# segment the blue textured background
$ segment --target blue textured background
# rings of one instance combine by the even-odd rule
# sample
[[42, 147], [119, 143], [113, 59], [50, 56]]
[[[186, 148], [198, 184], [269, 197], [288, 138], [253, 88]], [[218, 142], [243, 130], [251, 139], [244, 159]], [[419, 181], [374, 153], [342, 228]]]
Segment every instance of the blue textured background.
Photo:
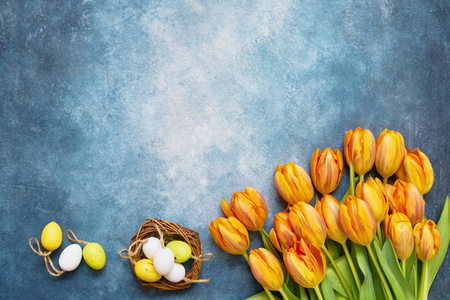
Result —
[[[0, 1], [0, 193], [0, 298], [124, 298], [243, 299], [261, 290], [242, 259], [222, 252], [210, 237], [207, 227], [211, 220], [221, 216], [220, 201], [249, 186], [259, 189], [270, 206], [266, 231], [272, 227], [272, 217], [286, 205], [276, 192], [273, 177], [276, 165], [293, 161], [309, 171], [311, 155], [316, 148], [342, 148], [345, 132], [358, 126], [370, 129], [376, 137], [385, 127], [401, 132], [408, 147], [421, 149], [431, 160], [435, 173], [435, 183], [430, 193], [425, 195], [427, 216], [437, 221], [449, 190], [449, 66], [449, 1], [383, 0], [246, 2], [210, 1]], [[190, 289], [177, 292], [142, 291], [134, 278], [128, 262], [117, 255], [117, 251], [128, 246], [130, 239], [145, 219], [154, 217], [169, 220], [199, 231], [205, 252], [215, 252], [215, 259], [203, 264], [202, 278], [212, 278], [209, 284], [194, 284]], [[50, 221], [57, 221], [64, 231], [71, 229], [82, 239], [100, 243], [107, 253], [107, 266], [101, 271], [93, 271], [83, 263], [76, 271], [55, 279], [46, 272], [43, 259], [34, 254], [27, 244], [30, 237], [40, 237], [41, 229]], [[447, 257], [430, 292], [430, 299], [449, 299], [449, 261]], [[347, 185], [347, 172], [334, 196], [341, 197]], [[260, 246], [259, 236], [251, 233], [251, 248]], [[65, 238], [54, 259], [70, 242]]]

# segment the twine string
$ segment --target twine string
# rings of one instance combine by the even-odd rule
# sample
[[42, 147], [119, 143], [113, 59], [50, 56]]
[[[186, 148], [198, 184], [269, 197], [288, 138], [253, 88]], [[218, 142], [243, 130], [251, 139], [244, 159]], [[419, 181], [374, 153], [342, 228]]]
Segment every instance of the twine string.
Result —
[[[122, 249], [122, 250], [118, 252], [119, 256], [123, 258], [128, 259], [132, 262], [133, 265], [135, 265], [137, 261], [133, 259], [133, 255], [134, 256], [140, 252], [143, 244], [144, 244], [148, 241], [147, 237], [146, 239], [143, 239], [137, 240], [130, 244], [129, 248], [127, 249]], [[132, 248], [136, 245], [137, 245], [135, 250], [133, 252]], [[127, 251], [127, 255], [122, 255], [123, 252]]]
[[195, 280], [187, 278], [188, 277], [183, 277], [183, 279], [181, 279], [189, 283], [205, 283], [210, 281], [210, 279], [195, 279]]
[[[156, 228], [158, 233], [160, 237], [161, 247], [164, 248], [165, 248], [164, 242], [164, 238], [163, 234], [160, 229], [159, 227], [160, 226], [161, 226], [161, 225], [157, 219], [153, 219], [153, 221], [155, 224], [155, 228]], [[159, 223], [159, 226], [158, 225]]]
[[191, 258], [195, 260], [202, 261], [207, 261], [211, 260], [214, 256], [213, 253], [205, 253], [207, 254], [203, 254], [199, 256], [190, 255], [190, 259]]
[[75, 242], [86, 244], [88, 244], [88, 242], [81, 240], [79, 240], [73, 232], [72, 230], [67, 230], [67, 236], [70, 241]]
[[[58, 270], [54, 265], [52, 261], [50, 256], [52, 252], [50, 251], [45, 251], [43, 252], [41, 251], [39, 241], [35, 238], [33, 237], [29, 239], [29, 244], [32, 250], [38, 255], [45, 258], [44, 259], [45, 263], [48, 273], [52, 275], [53, 276], [57, 277], [61, 275], [66, 272], [63, 270]], [[37, 246], [37, 250], [33, 247], [32, 242], [33, 240]]]

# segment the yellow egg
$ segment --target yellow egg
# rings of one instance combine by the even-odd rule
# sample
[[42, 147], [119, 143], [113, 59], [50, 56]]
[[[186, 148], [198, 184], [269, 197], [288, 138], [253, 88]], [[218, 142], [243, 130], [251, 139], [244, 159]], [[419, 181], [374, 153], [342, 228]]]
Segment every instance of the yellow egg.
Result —
[[178, 240], [175, 240], [170, 242], [165, 246], [170, 249], [171, 249], [174, 255], [175, 261], [175, 262], [179, 263], [183, 263], [189, 260], [189, 259], [191, 255], [191, 249], [189, 245], [186, 242]]
[[83, 257], [88, 266], [95, 270], [99, 270], [103, 268], [106, 262], [106, 258], [105, 253], [102, 247], [97, 243], [89, 243], [84, 247], [83, 252]]
[[49, 251], [53, 251], [59, 248], [62, 242], [62, 231], [60, 227], [57, 223], [53, 222], [49, 222], [44, 228], [41, 235], [41, 242], [44, 248], [48, 250]]
[[137, 277], [144, 281], [149, 282], [154, 282], [159, 280], [162, 276], [156, 272], [156, 271], [153, 265], [153, 261], [149, 259], [141, 259], [136, 263], [135, 268], [135, 273]]

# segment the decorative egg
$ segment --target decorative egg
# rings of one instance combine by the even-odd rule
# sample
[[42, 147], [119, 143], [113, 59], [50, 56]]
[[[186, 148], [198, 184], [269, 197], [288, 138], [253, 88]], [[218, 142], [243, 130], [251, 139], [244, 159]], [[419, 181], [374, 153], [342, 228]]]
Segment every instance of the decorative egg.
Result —
[[164, 276], [167, 280], [172, 282], [175, 283], [179, 282], [184, 278], [186, 273], [185, 268], [182, 264], [176, 263], [174, 263], [174, 264], [169, 274], [168, 274]]
[[71, 244], [64, 249], [60, 255], [59, 260], [59, 265], [62, 270], [67, 271], [72, 271], [76, 269], [79, 265], [82, 259], [82, 248], [77, 244]]
[[159, 280], [162, 276], [156, 272], [156, 271], [153, 265], [153, 261], [150, 259], [140, 259], [136, 264], [134, 269], [135, 271], [136, 276], [142, 280], [148, 282], [154, 282]]
[[174, 240], [174, 241], [169, 242], [166, 247], [172, 250], [174, 257], [176, 263], [183, 263], [189, 260], [189, 259], [191, 255], [191, 247], [186, 242], [178, 240]]
[[163, 276], [169, 274], [174, 264], [174, 256], [172, 251], [168, 248], [160, 248], [155, 254], [153, 258], [153, 264], [156, 271]]
[[59, 248], [62, 242], [62, 231], [59, 225], [55, 222], [49, 222], [44, 228], [41, 235], [41, 242], [44, 248], [48, 250], [49, 251], [53, 251]]
[[150, 237], [146, 243], [144, 244], [142, 249], [145, 256], [150, 259], [153, 259], [154, 256], [157, 251], [162, 248], [160, 239], [159, 239], [155, 237]]
[[105, 253], [102, 247], [97, 243], [88, 243], [84, 248], [82, 252], [83, 257], [88, 266], [95, 270], [99, 270], [103, 268], [106, 262], [106, 258]]

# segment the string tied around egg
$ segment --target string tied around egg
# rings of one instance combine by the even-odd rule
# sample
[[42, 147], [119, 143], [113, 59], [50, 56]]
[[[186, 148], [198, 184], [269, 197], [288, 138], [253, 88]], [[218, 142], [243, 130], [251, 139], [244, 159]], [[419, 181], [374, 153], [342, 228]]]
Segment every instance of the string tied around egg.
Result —
[[73, 242], [76, 242], [84, 244], [88, 244], [89, 242], [84, 241], [77, 238], [75, 234], [74, 234], [72, 230], [67, 230], [67, 233], [66, 233], [69, 240]]
[[[64, 270], [60, 270], [55, 267], [52, 261], [50, 256], [52, 252], [50, 251], [41, 251], [41, 250], [39, 242], [36, 238], [33, 237], [29, 239], [29, 244], [32, 250], [37, 254], [42, 257], [44, 257], [46, 268], [49, 274], [53, 276], [58, 277], [64, 273], [66, 272]], [[32, 244], [33, 240], [37, 246], [37, 249], [34, 248]]]
[[[146, 243], [148, 239], [144, 239], [140, 240], [137, 240], [131, 243], [128, 249], [123, 249], [118, 252], [119, 256], [123, 258], [128, 259], [132, 262], [133, 266], [134, 265], [138, 262], [132, 257], [135, 257], [142, 249], [143, 244], [145, 244]], [[121, 254], [124, 252], [128, 252], [127, 253], [126, 255]], [[133, 247], [137, 247], [133, 250], [132, 249]]]

